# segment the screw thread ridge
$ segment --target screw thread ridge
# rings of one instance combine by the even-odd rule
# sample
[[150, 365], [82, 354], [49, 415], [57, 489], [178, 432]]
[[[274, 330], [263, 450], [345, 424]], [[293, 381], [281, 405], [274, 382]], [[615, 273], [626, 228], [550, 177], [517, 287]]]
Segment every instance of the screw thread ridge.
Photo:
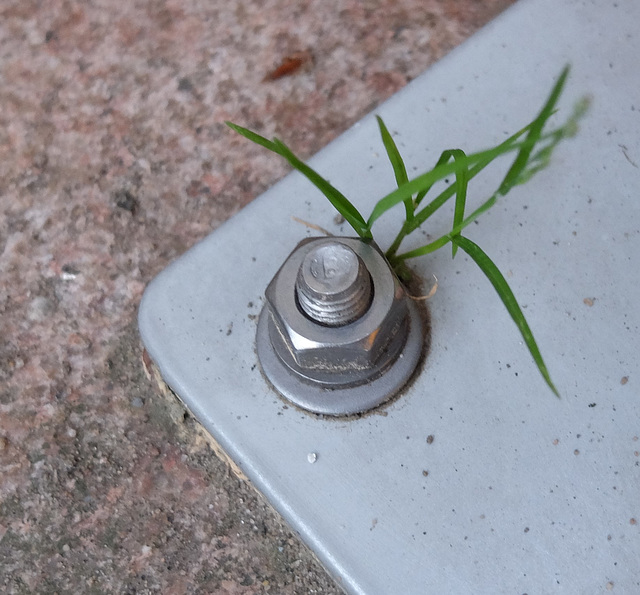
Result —
[[303, 313], [313, 321], [326, 326], [343, 326], [360, 318], [368, 309], [371, 303], [373, 291], [371, 277], [360, 257], [349, 247], [337, 241], [328, 241], [316, 247], [307, 254], [299, 270], [296, 282], [296, 293], [299, 306]]

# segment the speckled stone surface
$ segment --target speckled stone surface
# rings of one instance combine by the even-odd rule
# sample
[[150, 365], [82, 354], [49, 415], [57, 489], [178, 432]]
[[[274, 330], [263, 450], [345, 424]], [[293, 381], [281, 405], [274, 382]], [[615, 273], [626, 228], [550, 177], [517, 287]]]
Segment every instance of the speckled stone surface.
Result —
[[[3, 0], [0, 11], [0, 591], [10, 593], [339, 593], [331, 579], [270, 508], [218, 460], [178, 407], [159, 396], [143, 372], [135, 318], [143, 287], [165, 266], [287, 172], [282, 163], [229, 131], [222, 123], [226, 118], [282, 138], [303, 156], [310, 156], [512, 2], [508, 0], [348, 0], [324, 3], [292, 0], [209, 1]], [[301, 66], [287, 77], [264, 80], [289, 58]]]

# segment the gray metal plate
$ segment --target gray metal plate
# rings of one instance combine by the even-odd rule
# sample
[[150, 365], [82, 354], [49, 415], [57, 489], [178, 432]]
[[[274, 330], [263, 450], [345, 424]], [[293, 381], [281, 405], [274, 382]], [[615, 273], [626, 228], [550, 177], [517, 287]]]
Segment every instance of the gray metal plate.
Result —
[[[505, 273], [522, 305], [563, 398], [557, 401], [539, 376], [516, 329], [488, 282], [461, 253], [452, 264], [449, 249], [416, 263], [421, 275], [437, 275], [440, 287], [431, 302], [432, 344], [424, 371], [404, 395], [379, 413], [348, 421], [323, 420], [286, 406], [268, 387], [258, 368], [253, 342], [264, 289], [281, 263], [307, 231], [291, 219], [292, 214], [340, 233], [324, 200], [298, 174], [288, 176], [165, 270], [148, 286], [140, 310], [140, 328], [145, 345], [168, 383], [253, 482], [295, 528], [348, 593], [640, 593], [640, 364], [640, 317], [638, 277], [640, 266], [640, 2], [524, 0], [379, 108], [409, 163], [410, 172], [434, 163], [442, 149], [460, 146], [471, 151], [491, 145], [530, 121], [565, 62], [574, 64], [560, 117], [567, 115], [578, 95], [591, 92], [595, 104], [577, 139], [560, 148], [551, 166], [488, 213], [470, 233]], [[394, 185], [373, 118], [368, 116], [311, 161], [367, 214], [375, 200]], [[470, 200], [483, 200], [496, 184], [499, 173], [478, 178]], [[387, 246], [398, 219], [392, 215], [379, 221], [378, 242]], [[451, 224], [449, 213], [429, 231], [439, 233]]]

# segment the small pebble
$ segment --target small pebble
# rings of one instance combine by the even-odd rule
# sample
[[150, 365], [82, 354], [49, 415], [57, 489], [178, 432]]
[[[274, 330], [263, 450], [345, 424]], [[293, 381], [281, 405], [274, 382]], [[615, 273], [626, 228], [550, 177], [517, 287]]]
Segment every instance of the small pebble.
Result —
[[71, 281], [75, 279], [79, 275], [80, 271], [71, 265], [64, 264], [61, 269], [61, 274], [60, 276], [63, 281]]
[[307, 455], [307, 459], [309, 463], [315, 463], [317, 460], [317, 454], [313, 452], [312, 452]]
[[136, 396], [131, 401], [131, 405], [136, 408], [141, 408], [143, 405], [144, 404], [142, 399], [141, 398]]
[[77, 434], [76, 430], [75, 429], [70, 427], [70, 428], [67, 429], [67, 436], [71, 438], [75, 438]]
[[427, 444], [432, 444], [434, 440], [434, 436], [433, 435], [429, 435], [426, 440]]

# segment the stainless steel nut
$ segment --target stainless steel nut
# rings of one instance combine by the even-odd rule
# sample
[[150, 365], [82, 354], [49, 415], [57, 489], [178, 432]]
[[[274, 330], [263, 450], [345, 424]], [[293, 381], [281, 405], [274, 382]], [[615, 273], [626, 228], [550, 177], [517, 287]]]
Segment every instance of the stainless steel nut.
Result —
[[[372, 243], [366, 243], [356, 238], [308, 239], [300, 243], [287, 259], [268, 286], [266, 292], [267, 306], [269, 310], [269, 337], [274, 350], [282, 362], [294, 373], [312, 382], [334, 387], [361, 384], [382, 373], [399, 355], [406, 340], [409, 318], [406, 296], [403, 287], [394, 275], [380, 250]], [[345, 325], [332, 327], [317, 323], [304, 314], [298, 303], [295, 289], [297, 276], [302, 263], [311, 250], [326, 242], [339, 242], [350, 248], [360, 257], [371, 277], [373, 298], [369, 307], [358, 319]]]

